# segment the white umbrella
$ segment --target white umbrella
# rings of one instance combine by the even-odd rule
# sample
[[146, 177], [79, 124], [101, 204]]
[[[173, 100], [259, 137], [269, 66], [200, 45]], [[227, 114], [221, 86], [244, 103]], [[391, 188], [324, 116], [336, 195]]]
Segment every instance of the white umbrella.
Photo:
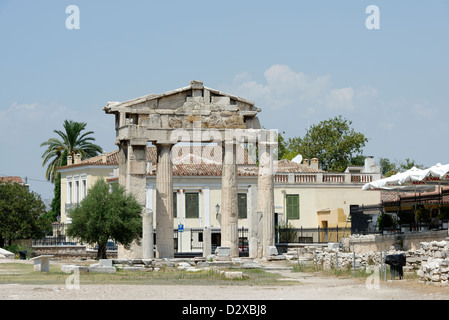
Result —
[[421, 177], [421, 181], [427, 184], [449, 184], [449, 164], [443, 165], [439, 163], [425, 170], [424, 171]]
[[434, 190], [434, 186], [419, 182], [420, 181], [419, 177], [423, 174], [422, 170], [413, 167], [413, 168], [404, 172], [395, 174], [395, 175], [368, 183], [363, 186], [361, 190], [381, 190], [392, 191], [415, 192], [421, 192]]
[[427, 184], [423, 181], [423, 177], [427, 172], [427, 170], [419, 169], [415, 167], [412, 168], [404, 172], [400, 177], [399, 185], [423, 185]]

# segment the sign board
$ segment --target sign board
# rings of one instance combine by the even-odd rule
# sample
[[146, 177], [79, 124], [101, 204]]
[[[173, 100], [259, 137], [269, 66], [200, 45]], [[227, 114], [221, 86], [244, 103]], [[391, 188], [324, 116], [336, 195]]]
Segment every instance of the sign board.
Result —
[[184, 225], [183, 224], [179, 224], [178, 227], [178, 232], [183, 232], [184, 230]]

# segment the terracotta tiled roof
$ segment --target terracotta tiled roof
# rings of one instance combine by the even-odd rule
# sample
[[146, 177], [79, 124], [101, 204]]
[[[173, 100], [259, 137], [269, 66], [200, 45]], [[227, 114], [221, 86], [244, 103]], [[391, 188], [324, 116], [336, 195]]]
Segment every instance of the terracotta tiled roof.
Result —
[[[222, 158], [222, 151], [221, 147], [213, 146], [174, 146], [172, 150], [172, 158], [174, 164], [221, 164]], [[72, 168], [90, 165], [103, 165], [118, 166], [118, 150], [115, 150], [104, 155], [100, 155], [87, 159], [83, 160], [78, 164], [72, 164], [59, 168]], [[252, 158], [244, 148], [237, 148], [237, 163], [240, 164], [249, 165], [256, 164], [255, 160]], [[146, 161], [155, 164], [157, 163], [157, 158], [156, 147], [149, 146], [146, 150]]]
[[[172, 150], [173, 168], [173, 175], [178, 176], [221, 176], [222, 170], [221, 161], [222, 163], [222, 148], [218, 146], [174, 146]], [[257, 164], [254, 158], [242, 147], [237, 147], [237, 154], [238, 174], [241, 176], [254, 176], [258, 174]], [[95, 165], [118, 166], [118, 149], [104, 155], [100, 155], [92, 158], [81, 161], [81, 163], [69, 165], [61, 168], [73, 168], [91, 165]], [[324, 172], [324, 171], [308, 166], [287, 160], [275, 161], [278, 173], [305, 173]], [[151, 163], [149, 175], [155, 175], [157, 167], [157, 158], [156, 147], [147, 147], [146, 152], [146, 161]]]
[[24, 184], [24, 183], [21, 177], [17, 176], [9, 176], [7, 177], [0, 177], [0, 183], [15, 182], [15, 183]]

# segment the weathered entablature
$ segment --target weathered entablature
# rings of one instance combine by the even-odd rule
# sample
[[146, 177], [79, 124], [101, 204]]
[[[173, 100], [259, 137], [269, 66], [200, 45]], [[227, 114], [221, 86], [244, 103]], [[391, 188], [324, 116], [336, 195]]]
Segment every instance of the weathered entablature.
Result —
[[[161, 94], [152, 94], [121, 103], [117, 102], [110, 102], [102, 109], [109, 114], [116, 114], [117, 145], [122, 140], [127, 140], [131, 137], [141, 137], [147, 139], [147, 142], [169, 141], [173, 138], [172, 131], [179, 129], [188, 130], [198, 129], [199, 123], [201, 129], [218, 129], [221, 133], [226, 129], [260, 129], [260, 124], [256, 115], [261, 110], [254, 106], [254, 102], [203, 86], [201, 81], [191, 81], [189, 86]], [[203, 136], [201, 142], [207, 142]], [[135, 140], [130, 143], [138, 143], [140, 142]]]

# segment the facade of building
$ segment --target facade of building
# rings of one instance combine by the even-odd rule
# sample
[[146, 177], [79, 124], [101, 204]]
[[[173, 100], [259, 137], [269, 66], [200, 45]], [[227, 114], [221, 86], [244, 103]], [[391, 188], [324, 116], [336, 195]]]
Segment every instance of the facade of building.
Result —
[[[364, 183], [380, 179], [380, 169], [369, 156], [366, 160], [364, 167], [351, 167], [344, 173], [328, 173], [319, 169], [317, 159], [312, 159], [310, 164], [306, 161], [302, 164], [286, 160], [277, 161], [274, 182], [275, 225], [288, 226], [295, 228], [315, 228], [350, 227], [348, 220], [351, 205], [371, 204], [380, 202], [380, 192], [366, 192], [361, 190]], [[178, 242], [175, 246], [178, 251], [190, 251], [194, 249], [194, 243], [201, 240], [201, 233], [194, 234], [191, 230], [201, 230], [206, 227], [210, 228], [218, 234], [220, 229], [221, 185], [221, 151], [221, 147], [205, 146], [174, 146], [173, 151], [173, 202], [174, 229], [178, 229]], [[82, 161], [78, 157], [73, 164], [58, 169], [61, 174], [61, 222], [70, 224], [70, 209], [82, 201], [91, 186], [99, 179], [105, 179], [111, 182], [118, 181], [118, 150]], [[238, 227], [248, 229], [249, 223], [248, 218], [250, 210], [257, 210], [257, 173], [258, 167], [255, 160], [248, 151], [241, 147], [237, 150], [238, 178]], [[155, 211], [156, 201], [156, 147], [147, 147], [146, 207]]]

